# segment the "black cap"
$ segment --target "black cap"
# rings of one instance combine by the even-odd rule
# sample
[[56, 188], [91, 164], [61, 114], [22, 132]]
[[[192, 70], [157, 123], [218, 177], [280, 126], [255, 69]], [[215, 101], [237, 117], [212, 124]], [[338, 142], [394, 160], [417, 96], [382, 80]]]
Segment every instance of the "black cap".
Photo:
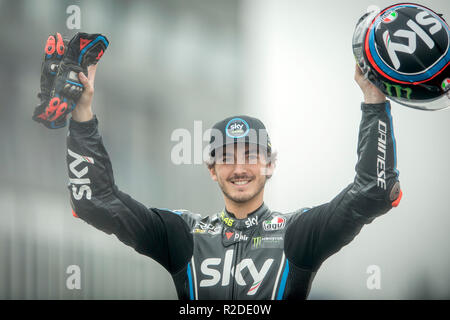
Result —
[[271, 154], [271, 143], [265, 126], [261, 120], [253, 117], [242, 115], [237, 116], [233, 116], [216, 123], [211, 129], [210, 148], [210, 154], [214, 157], [216, 149], [230, 144], [245, 143], [255, 144], [266, 149], [267, 153]]

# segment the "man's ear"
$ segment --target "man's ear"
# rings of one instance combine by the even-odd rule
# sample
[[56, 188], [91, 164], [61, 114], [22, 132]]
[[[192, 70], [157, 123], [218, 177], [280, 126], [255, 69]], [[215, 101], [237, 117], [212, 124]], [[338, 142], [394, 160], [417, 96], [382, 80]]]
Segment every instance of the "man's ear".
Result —
[[217, 177], [215, 169], [215, 166], [212, 166], [208, 168], [210, 175], [213, 181], [217, 181]]

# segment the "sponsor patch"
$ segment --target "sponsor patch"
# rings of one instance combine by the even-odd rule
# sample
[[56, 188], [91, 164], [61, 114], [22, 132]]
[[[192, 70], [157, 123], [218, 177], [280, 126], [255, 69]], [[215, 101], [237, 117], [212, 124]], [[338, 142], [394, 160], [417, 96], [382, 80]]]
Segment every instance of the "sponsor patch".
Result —
[[230, 120], [226, 126], [226, 133], [228, 137], [233, 138], [238, 138], [245, 137], [248, 133], [250, 128], [249, 127], [248, 123], [244, 120], [240, 118], [235, 118], [231, 120]]
[[286, 219], [278, 216], [276, 216], [272, 218], [272, 219], [264, 221], [263, 224], [263, 229], [266, 231], [275, 231], [283, 229], [285, 227]]
[[211, 224], [209, 224], [205, 223], [201, 221], [194, 227], [193, 232], [193, 233], [202, 234], [207, 233], [211, 235], [215, 235], [221, 233], [222, 229], [222, 227], [220, 226], [215, 226]]
[[[234, 249], [226, 250], [224, 257], [216, 257], [208, 258], [201, 262], [201, 272], [199, 286], [202, 287], [210, 287], [219, 286], [224, 287], [229, 286], [231, 281], [235, 281], [235, 285], [243, 287], [250, 284], [250, 287], [246, 294], [250, 296], [255, 295], [272, 267], [274, 259], [266, 259], [264, 262], [260, 261], [256, 264], [251, 258], [244, 259], [237, 264], [233, 266], [233, 259]], [[231, 280], [234, 276], [235, 280]]]
[[283, 239], [284, 238], [280, 236], [270, 237], [264, 237], [260, 236], [258, 237], [253, 237], [252, 240], [252, 247], [253, 249], [264, 248], [278, 248], [282, 243]]
[[235, 220], [231, 218], [226, 216], [223, 210], [220, 215], [220, 217], [223, 223], [228, 226], [231, 227], [233, 226]]
[[248, 218], [247, 218], [246, 222], [245, 220], [245, 224], [246, 228], [249, 228], [255, 225], [258, 225], [258, 216], [254, 216], [256, 217]]
[[449, 90], [450, 88], [450, 78], [446, 78], [442, 83], [441, 86], [444, 91], [445, 92]]
[[382, 21], [385, 23], [389, 23], [393, 21], [397, 18], [398, 14], [395, 10], [391, 11], [387, 11], [384, 15], [383, 13]]

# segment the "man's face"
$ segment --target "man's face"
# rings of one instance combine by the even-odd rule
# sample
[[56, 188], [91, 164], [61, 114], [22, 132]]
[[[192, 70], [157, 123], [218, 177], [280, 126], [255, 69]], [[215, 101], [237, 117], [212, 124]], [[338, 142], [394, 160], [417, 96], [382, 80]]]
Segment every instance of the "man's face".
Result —
[[237, 203], [244, 203], [253, 199], [258, 196], [262, 197], [264, 188], [268, 175], [271, 175], [273, 171], [273, 165], [267, 164], [266, 155], [259, 153], [256, 145], [231, 145], [223, 148], [222, 153], [217, 152], [215, 166], [209, 170], [213, 180], [217, 181], [222, 191], [227, 198]]

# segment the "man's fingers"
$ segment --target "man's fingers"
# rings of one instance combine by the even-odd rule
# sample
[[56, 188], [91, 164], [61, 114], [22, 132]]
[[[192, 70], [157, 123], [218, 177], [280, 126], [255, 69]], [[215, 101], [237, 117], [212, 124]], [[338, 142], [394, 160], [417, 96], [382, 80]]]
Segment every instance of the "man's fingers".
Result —
[[92, 65], [88, 66], [88, 80], [93, 83], [94, 79], [95, 81], [95, 76], [96, 72], [97, 64]]
[[358, 64], [356, 64], [355, 67], [355, 71], [354, 78], [355, 80], [360, 86], [365, 85], [369, 82], [368, 81], [362, 71]]
[[363, 76], [362, 70], [361, 69], [357, 63], [355, 66], [355, 79], [357, 80], [362, 78]]
[[86, 87], [90, 86], [89, 85], [89, 79], [85, 76], [83, 72], [80, 72], [78, 75], [80, 82]]

